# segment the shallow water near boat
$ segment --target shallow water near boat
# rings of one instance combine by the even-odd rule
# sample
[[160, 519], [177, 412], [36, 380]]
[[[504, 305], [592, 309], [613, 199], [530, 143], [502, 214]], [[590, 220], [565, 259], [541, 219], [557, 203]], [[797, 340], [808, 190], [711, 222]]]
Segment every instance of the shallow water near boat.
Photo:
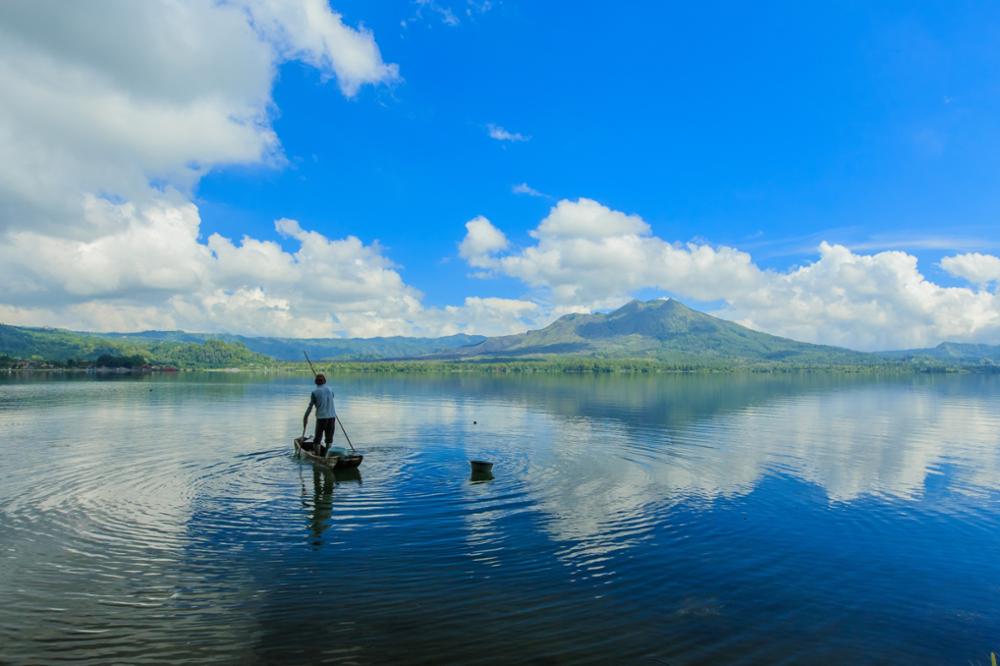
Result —
[[[338, 409], [366, 462], [346, 475], [295, 457], [289, 442], [300, 429], [310, 378], [184, 374], [173, 377], [90, 379], [4, 378], [0, 386], [0, 663], [153, 662], [528, 663], [987, 663], [1000, 640], [1000, 377], [975, 375], [884, 379], [839, 376], [597, 377], [333, 377]], [[492, 480], [470, 481], [469, 460], [493, 461]]]

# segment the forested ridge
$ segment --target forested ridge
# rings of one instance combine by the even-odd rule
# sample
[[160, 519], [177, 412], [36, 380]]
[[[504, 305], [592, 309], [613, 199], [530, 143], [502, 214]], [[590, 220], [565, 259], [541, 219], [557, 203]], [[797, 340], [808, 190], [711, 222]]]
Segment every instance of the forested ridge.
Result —
[[147, 341], [113, 339], [96, 334], [86, 334], [56, 329], [33, 329], [0, 324], [0, 367], [45, 366], [71, 368], [100, 367], [133, 369], [148, 366], [152, 368], [174, 367], [183, 369], [266, 366], [275, 362], [271, 358], [251, 351], [244, 344], [209, 338], [203, 342]]

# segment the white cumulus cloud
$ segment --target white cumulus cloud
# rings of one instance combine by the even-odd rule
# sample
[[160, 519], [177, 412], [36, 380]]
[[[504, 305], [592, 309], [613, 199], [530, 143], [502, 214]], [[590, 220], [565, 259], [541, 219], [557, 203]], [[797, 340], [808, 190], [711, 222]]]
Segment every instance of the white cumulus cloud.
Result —
[[995, 291], [941, 286], [930, 281], [920, 272], [916, 257], [900, 251], [882, 252], [870, 255], [857, 254], [845, 247], [821, 243], [817, 261], [785, 272], [762, 272], [759, 286], [753, 289], [736, 289], [730, 294], [718, 296], [728, 304], [722, 311], [723, 315], [759, 329], [803, 340], [842, 345], [866, 350], [931, 346], [945, 340], [1000, 342], [1000, 298]]
[[276, 232], [296, 247], [287, 251], [277, 242], [245, 237], [237, 242], [216, 233], [201, 241], [199, 212], [194, 204], [164, 201], [145, 207], [93, 199], [88, 212], [97, 227], [108, 231], [89, 239], [57, 238], [30, 232], [11, 233], [0, 247], [0, 281], [6, 285], [0, 316], [5, 323], [66, 326], [86, 330], [130, 330], [160, 328], [300, 337], [414, 335], [438, 335], [465, 332], [511, 333], [538, 324], [543, 311], [533, 302], [511, 299], [467, 297], [461, 306], [424, 307], [421, 293], [405, 283], [397, 268], [377, 243], [366, 244], [354, 235], [335, 240], [286, 218], [275, 222]]
[[328, 76], [335, 77], [344, 95], [354, 96], [363, 84], [391, 82], [399, 78], [398, 65], [383, 63], [379, 48], [371, 32], [362, 27], [355, 28], [345, 25], [341, 15], [330, 8], [326, 0], [233, 0], [236, 5], [244, 7], [251, 17], [253, 25], [278, 51], [285, 59], [301, 60], [313, 66]]
[[[729, 247], [698, 243], [673, 243], [657, 237], [640, 217], [614, 210], [588, 199], [559, 201], [530, 234], [535, 244], [504, 253], [501, 247], [477, 254], [462, 254], [471, 265], [518, 279], [538, 291], [538, 297], [563, 311], [615, 307], [639, 291], [659, 290], [697, 301], [722, 302], [717, 314], [763, 331], [806, 341], [841, 345], [866, 350], [924, 346], [947, 340], [1000, 342], [1000, 298], [995, 290], [946, 287], [930, 282], [920, 271], [915, 256], [896, 251], [866, 255], [854, 253], [846, 247], [821, 243], [816, 261], [784, 271], [762, 270], [748, 253]], [[993, 276], [989, 256], [941, 263], [957, 273], [977, 277], [977, 283]]]
[[463, 332], [472, 332], [483, 335], [502, 335], [544, 326], [549, 323], [549, 312], [537, 303], [528, 300], [487, 297], [467, 297], [461, 306], [446, 306], [440, 309], [427, 310], [423, 314], [426, 328], [437, 331], [441, 335], [447, 335]]
[[620, 236], [641, 236], [649, 233], [649, 227], [638, 215], [628, 215], [608, 208], [590, 199], [582, 198], [574, 202], [565, 200], [559, 202], [531, 235], [536, 238], [575, 238], [596, 239]]
[[1000, 257], [979, 253], [967, 253], [943, 258], [940, 263], [942, 268], [951, 274], [978, 285], [985, 285], [1000, 281]]
[[315, 67], [347, 96], [355, 96], [363, 85], [389, 84], [399, 79], [398, 66], [384, 62], [373, 34], [362, 26], [351, 26], [323, 0], [192, 0], [188, 2], [101, 0], [97, 5], [42, 0], [0, 3], [0, 84], [5, 94], [0, 110], [0, 279], [6, 287], [0, 301], [0, 321], [102, 330], [166, 328], [296, 336], [431, 334], [480, 326], [503, 332], [521, 329], [534, 308], [498, 299], [472, 299], [451, 308], [426, 308], [379, 245], [351, 236], [334, 240], [289, 220], [276, 221], [274, 238], [202, 236], [201, 217], [190, 196], [199, 179], [212, 168], [229, 164], [282, 165], [281, 145], [271, 126], [273, 83], [280, 63], [294, 58]]
[[384, 63], [370, 31], [345, 25], [323, 0], [243, 0], [228, 2], [193, 0], [189, 2], [104, 0], [96, 4], [39, 1], [0, 3], [0, 87], [4, 92], [0, 120], [0, 230], [21, 227], [58, 229], [60, 234], [86, 236], [91, 230], [81, 223], [80, 209], [87, 195], [139, 202], [160, 198], [165, 188], [187, 193], [206, 171], [221, 164], [281, 163], [280, 144], [270, 124], [272, 83], [279, 63], [292, 57], [310, 63], [336, 80], [345, 94], [354, 95], [362, 84], [390, 82], [399, 76], [395, 65]]
[[508, 247], [509, 243], [504, 233], [497, 228], [484, 216], [478, 216], [465, 224], [466, 234], [459, 246], [459, 255], [474, 267], [485, 268], [490, 267], [493, 262], [492, 255]]

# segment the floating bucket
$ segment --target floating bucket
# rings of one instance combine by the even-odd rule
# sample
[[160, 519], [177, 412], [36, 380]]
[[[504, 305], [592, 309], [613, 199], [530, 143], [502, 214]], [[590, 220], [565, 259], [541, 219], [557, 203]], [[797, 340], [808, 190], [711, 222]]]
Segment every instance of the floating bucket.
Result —
[[491, 473], [493, 466], [492, 462], [483, 461], [479, 460], [471, 460], [470, 462], [472, 473]]

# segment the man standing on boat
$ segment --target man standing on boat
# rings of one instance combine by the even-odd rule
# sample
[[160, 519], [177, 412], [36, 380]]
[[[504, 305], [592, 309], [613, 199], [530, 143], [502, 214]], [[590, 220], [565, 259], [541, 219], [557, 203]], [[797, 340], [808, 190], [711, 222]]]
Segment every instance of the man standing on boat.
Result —
[[[325, 375], [321, 373], [315, 375], [316, 388], [312, 391], [310, 401], [303, 420], [303, 430], [307, 427], [309, 416], [314, 406], [316, 407], [316, 419], [315, 434], [313, 439], [314, 449], [317, 455], [325, 455], [333, 441], [336, 414], [334, 404], [334, 392], [327, 384]], [[321, 441], [325, 438], [326, 447], [321, 448]]]

